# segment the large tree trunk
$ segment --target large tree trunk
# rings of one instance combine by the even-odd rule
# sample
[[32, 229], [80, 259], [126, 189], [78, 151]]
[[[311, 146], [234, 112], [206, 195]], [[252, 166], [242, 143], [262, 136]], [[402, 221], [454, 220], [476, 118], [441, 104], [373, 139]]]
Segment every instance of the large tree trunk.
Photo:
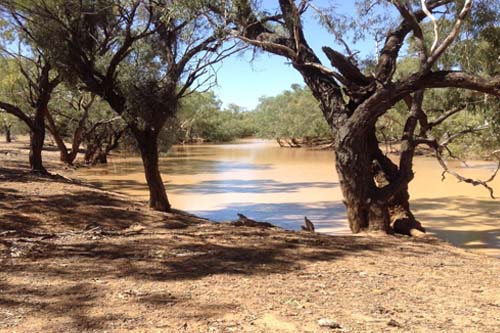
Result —
[[[338, 137], [335, 144], [336, 162], [336, 168], [339, 176], [340, 184], [344, 197], [350, 229], [354, 234], [363, 231], [382, 231], [388, 233], [397, 233], [416, 236], [423, 234], [425, 230], [410, 210], [408, 185], [413, 177], [401, 177], [400, 170], [388, 157], [383, 154], [378, 145], [375, 134], [375, 128], [371, 127], [356, 137], [352, 136]], [[396, 187], [395, 193], [383, 193], [380, 189], [389, 188], [399, 181], [401, 185]], [[340, 129], [338, 133], [344, 133]]]
[[45, 130], [44, 117], [45, 109], [37, 110], [37, 111], [33, 120], [33, 128], [30, 134], [30, 148], [29, 159], [31, 170], [35, 172], [46, 173], [47, 172], [43, 165], [42, 156], [42, 151], [44, 143], [45, 135]]
[[373, 157], [374, 163], [374, 175], [377, 187], [381, 188], [385, 186], [399, 182], [400, 186], [398, 186], [392, 195], [386, 199], [388, 206], [392, 229], [397, 233], [415, 236], [419, 236], [426, 232], [421, 223], [415, 217], [411, 211], [410, 204], [409, 184], [413, 178], [412, 163], [414, 154], [411, 151], [408, 156], [399, 158], [409, 158], [411, 159], [399, 163], [405, 165], [403, 171], [383, 153], [379, 146], [375, 133], [375, 129], [371, 129], [370, 141], [371, 149], [374, 153]]
[[387, 203], [382, 200], [378, 200], [374, 195], [375, 185], [373, 174], [372, 159], [373, 153], [367, 140], [367, 135], [362, 135], [364, 136], [337, 138], [335, 146], [336, 166], [347, 212], [347, 216], [350, 228], [353, 233], [358, 233], [361, 231], [381, 231], [389, 233], [392, 231], [390, 224], [390, 217]]
[[156, 210], [168, 212], [172, 209], [168, 199], [163, 182], [159, 169], [158, 150], [157, 137], [158, 139], [158, 133], [154, 131], [139, 131], [135, 130], [134, 134], [138, 143], [144, 167], [146, 180], [148, 185], [150, 197], [149, 202], [150, 207]]

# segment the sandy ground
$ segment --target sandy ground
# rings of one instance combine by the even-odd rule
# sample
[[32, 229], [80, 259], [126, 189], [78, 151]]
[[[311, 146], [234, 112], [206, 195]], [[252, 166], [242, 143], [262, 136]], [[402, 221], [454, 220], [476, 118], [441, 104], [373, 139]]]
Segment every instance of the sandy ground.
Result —
[[[79, 181], [57, 176], [39, 177], [28, 172], [24, 163], [25, 152], [1, 145], [0, 166], [0, 332], [489, 332], [500, 332], [500, 260], [453, 247], [435, 238], [415, 239], [399, 236], [334, 236], [261, 228], [238, 227], [228, 224], [217, 224], [182, 213], [167, 214], [150, 211], [144, 204], [123, 195], [102, 191]], [[49, 161], [48, 165], [54, 170], [58, 165]]]

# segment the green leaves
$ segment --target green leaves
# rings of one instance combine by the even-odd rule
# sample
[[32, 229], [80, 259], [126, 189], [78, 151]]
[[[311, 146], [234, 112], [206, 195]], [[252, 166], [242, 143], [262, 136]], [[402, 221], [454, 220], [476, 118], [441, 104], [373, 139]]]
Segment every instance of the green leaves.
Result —
[[259, 104], [254, 112], [255, 122], [257, 130], [257, 136], [265, 138], [276, 138], [293, 137], [297, 138], [306, 137], [330, 137], [330, 131], [326, 122], [319, 108], [318, 103], [307, 88], [303, 88], [297, 84], [293, 84], [290, 90], [285, 91], [281, 94], [273, 97], [262, 97]]
[[179, 141], [187, 141], [201, 139], [213, 142], [224, 142], [247, 136], [253, 135], [254, 131], [253, 114], [245, 111], [240, 107], [233, 104], [229, 105], [227, 109], [222, 109], [221, 103], [211, 91], [204, 93], [193, 93], [184, 99], [179, 112], [178, 117], [181, 128]]

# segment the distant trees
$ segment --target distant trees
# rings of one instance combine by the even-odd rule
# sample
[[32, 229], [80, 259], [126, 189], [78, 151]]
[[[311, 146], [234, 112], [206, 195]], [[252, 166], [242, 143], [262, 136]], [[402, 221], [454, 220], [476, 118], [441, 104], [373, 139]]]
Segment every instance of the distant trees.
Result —
[[331, 132], [322, 114], [317, 101], [307, 87], [302, 87], [299, 85], [293, 85], [290, 90], [285, 91], [277, 96], [269, 97], [262, 97], [254, 112], [253, 116], [255, 124], [256, 135], [260, 137], [276, 139], [280, 144], [291, 146], [300, 146], [299, 142], [320, 143], [327, 143], [331, 140], [332, 136]]
[[[436, 118], [425, 109], [425, 91], [437, 88], [460, 88], [500, 97], [500, 75], [478, 70], [469, 73], [460, 63], [454, 62], [449, 66], [445, 64], [446, 54], [453, 46], [475, 37], [462, 32], [464, 25], [472, 25], [478, 34], [498, 28], [499, 1], [480, 1], [471, 21], [467, 19], [474, 1], [430, 0], [420, 2], [400, 1], [386, 1], [380, 2], [358, 1], [359, 15], [338, 15], [335, 7], [319, 8], [309, 1], [278, 0], [276, 4], [278, 8], [275, 13], [251, 1], [237, 0], [220, 7], [212, 6], [213, 12], [231, 24], [228, 28], [231, 34], [251, 45], [287, 59], [300, 74], [316, 99], [333, 134], [336, 165], [351, 230], [355, 233], [366, 230], [415, 234], [425, 230], [410, 211], [408, 184], [414, 177], [413, 158], [418, 145], [431, 147], [447, 172], [443, 157], [445, 146], [431, 135], [433, 130], [458, 111], [442, 110]], [[376, 122], [395, 105], [402, 102], [406, 104], [406, 110], [400, 135], [401, 149], [397, 165], [380, 150], [376, 135]], [[302, 16], [309, 10], [314, 10], [335, 39], [345, 50], [341, 52], [326, 46], [322, 49], [332, 67], [325, 66], [305, 37]], [[369, 70], [365, 70], [349, 43], [345, 41], [346, 28], [353, 28], [353, 36], [358, 37], [372, 30], [381, 47]], [[417, 48], [408, 55], [416, 60], [416, 67], [401, 77], [395, 77], [403, 49], [410, 40]], [[461, 180], [488, 187], [488, 183], [462, 178]], [[429, 33], [422, 23], [426, 19], [432, 27]], [[479, 17], [485, 18], [480, 25], [474, 19]], [[385, 35], [385, 42], [379, 39]]]
[[178, 116], [180, 129], [177, 142], [186, 143], [199, 141], [218, 142], [223, 142], [230, 141], [235, 139], [253, 135], [255, 131], [252, 114], [235, 105], [230, 105], [223, 110], [222, 104], [216, 97], [213, 92], [206, 92], [204, 93], [193, 93], [183, 100]]

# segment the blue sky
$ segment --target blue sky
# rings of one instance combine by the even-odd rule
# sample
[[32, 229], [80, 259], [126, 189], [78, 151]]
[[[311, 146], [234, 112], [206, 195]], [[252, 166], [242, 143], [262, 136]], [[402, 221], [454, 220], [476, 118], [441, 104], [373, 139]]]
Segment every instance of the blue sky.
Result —
[[[244, 56], [234, 56], [225, 60], [220, 66], [217, 77], [218, 86], [212, 89], [226, 106], [232, 103], [251, 109], [255, 108], [261, 96], [274, 96], [289, 88], [294, 83], [303, 84], [303, 79], [291, 65], [286, 64], [286, 59], [266, 53], [261, 53], [251, 63], [252, 53], [248, 52]], [[321, 56], [321, 61], [328, 66], [328, 61], [322, 55], [321, 46], [327, 45], [341, 51], [342, 49], [335, 46], [333, 37], [311, 17], [313, 13], [311, 9], [304, 24], [306, 37], [312, 48]], [[328, 3], [337, 3], [338, 10], [344, 13], [355, 13], [353, 1], [314, 1], [317, 6], [322, 6]], [[354, 45], [354, 49], [359, 50], [363, 56], [374, 53], [375, 45], [372, 40]], [[274, 0], [263, 0], [264, 5], [268, 5], [272, 8], [272, 3], [278, 3]]]

